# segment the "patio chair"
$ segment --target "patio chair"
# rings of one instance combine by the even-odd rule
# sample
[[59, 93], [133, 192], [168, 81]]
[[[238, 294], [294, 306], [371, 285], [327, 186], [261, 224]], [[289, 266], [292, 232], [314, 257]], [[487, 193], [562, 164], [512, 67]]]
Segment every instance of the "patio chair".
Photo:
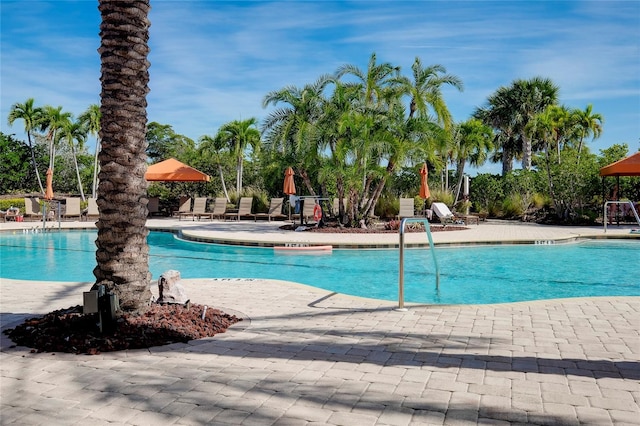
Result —
[[446, 226], [449, 223], [454, 223], [456, 219], [455, 215], [451, 212], [447, 205], [441, 202], [435, 202], [431, 204], [431, 209], [438, 217], [441, 223]]
[[225, 214], [225, 217], [232, 219], [236, 218], [238, 221], [242, 217], [248, 217], [253, 216], [252, 209], [253, 197], [242, 197], [240, 200], [239, 207], [237, 212], [230, 212]]
[[271, 198], [270, 205], [268, 213], [254, 213], [254, 221], [257, 221], [258, 217], [264, 218], [264, 217], [268, 218], [268, 221], [271, 221], [272, 218], [284, 218], [288, 216], [282, 213], [283, 205], [284, 198]]
[[81, 220], [82, 214], [80, 207], [80, 198], [73, 197], [71, 198], [66, 198], [66, 205], [64, 214], [62, 214], [62, 218], [72, 218], [76, 217]]
[[[314, 214], [315, 200], [311, 197], [307, 198], [304, 198], [303, 206], [302, 211], [302, 219], [304, 223], [309, 223], [309, 219], [313, 219]], [[294, 221], [300, 218], [300, 214], [293, 214]]]
[[199, 197], [194, 200], [193, 210], [191, 214], [194, 221], [197, 216], [198, 220], [202, 217], [208, 217], [209, 219], [213, 219], [213, 212], [206, 212], [207, 201], [207, 197]]
[[153, 216], [154, 214], [158, 214], [160, 213], [159, 204], [159, 198], [157, 197], [150, 197], [148, 203], [147, 207], [148, 209], [148, 216]]
[[24, 218], [27, 219], [33, 218], [37, 219], [42, 218], [42, 213], [40, 208], [39, 199], [30, 197], [24, 197], [25, 205], [25, 211]]
[[225, 197], [217, 197], [214, 202], [214, 206], [212, 214], [212, 219], [217, 218], [221, 219], [225, 217], [226, 212], [227, 200]]
[[88, 198], [88, 204], [85, 216], [86, 221], [90, 218], [96, 218], [96, 220], [99, 216], [99, 211], [96, 200], [95, 198]]
[[400, 207], [398, 215], [398, 219], [407, 218], [412, 218], [415, 216], [415, 212], [414, 199], [412, 198], [400, 198]]
[[180, 221], [182, 217], [184, 215], [190, 215], [191, 213], [191, 207], [192, 199], [189, 197], [181, 197], [180, 200], [179, 204], [179, 208], [177, 211], [173, 212], [173, 216], [178, 216]]

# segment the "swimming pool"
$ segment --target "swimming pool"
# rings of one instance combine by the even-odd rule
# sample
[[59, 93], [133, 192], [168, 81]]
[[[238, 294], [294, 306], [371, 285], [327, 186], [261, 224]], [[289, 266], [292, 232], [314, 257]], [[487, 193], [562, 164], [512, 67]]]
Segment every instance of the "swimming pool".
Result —
[[[434, 264], [427, 249], [409, 249], [405, 251], [405, 301], [444, 304], [482, 304], [586, 296], [640, 296], [640, 241], [607, 240], [555, 245], [502, 245], [436, 249], [441, 278], [439, 292], [435, 287]], [[335, 250], [329, 255], [303, 255], [277, 254], [270, 248], [228, 246], [190, 242], [178, 239], [171, 233], [151, 232], [148, 240], [150, 247], [150, 269], [155, 280], [163, 271], [177, 269], [183, 278], [263, 278], [293, 281], [345, 294], [389, 300], [398, 300], [398, 250]], [[0, 277], [16, 279], [52, 281], [93, 281], [96, 231], [71, 231], [33, 234], [0, 234]]]

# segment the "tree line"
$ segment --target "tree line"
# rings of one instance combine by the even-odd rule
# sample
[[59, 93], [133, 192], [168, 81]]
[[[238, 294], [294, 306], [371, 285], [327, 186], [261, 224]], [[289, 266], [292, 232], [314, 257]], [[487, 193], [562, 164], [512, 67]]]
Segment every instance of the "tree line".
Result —
[[[393, 216], [399, 196], [416, 196], [419, 185], [418, 170], [424, 162], [428, 165], [433, 200], [443, 201], [455, 208], [467, 203], [460, 190], [467, 165], [479, 167], [488, 161], [502, 163], [502, 176], [479, 175], [472, 182], [471, 208], [488, 215], [522, 217], [535, 206], [562, 220], [574, 220], [599, 204], [598, 168], [627, 155], [627, 145], [615, 145], [598, 157], [589, 151], [588, 142], [602, 135], [604, 119], [590, 106], [575, 110], [559, 104], [559, 89], [551, 80], [539, 77], [516, 81], [495, 91], [466, 121], [455, 123], [444, 99], [443, 88], [448, 87], [463, 91], [463, 82], [439, 64], [426, 66], [416, 57], [407, 76], [390, 62], [379, 63], [374, 52], [364, 70], [348, 64], [301, 87], [289, 86], [265, 94], [262, 107], [271, 109], [262, 123], [255, 118], [225, 123], [214, 135], [203, 135], [196, 141], [174, 132], [171, 125], [149, 122], [146, 129], [147, 157], [151, 164], [173, 156], [217, 178], [208, 183], [167, 185], [153, 182], [148, 191], [169, 201], [184, 193], [226, 197], [231, 201], [250, 191], [265, 205], [268, 197], [282, 195], [283, 170], [293, 166], [300, 193], [340, 199], [338, 215], [352, 226], [376, 216]], [[27, 138], [20, 167], [12, 167], [24, 179], [3, 179], [2, 192], [30, 190], [43, 192], [42, 173], [62, 169], [54, 175], [56, 190], [74, 191], [70, 182], [84, 200], [86, 190], [95, 197], [99, 171], [97, 157], [100, 146], [100, 108], [93, 104], [76, 118], [61, 107], [36, 106], [33, 98], [13, 105], [8, 118], [9, 124], [22, 120]], [[88, 153], [85, 144], [90, 135], [96, 136], [96, 152]], [[628, 193], [640, 193], [634, 180], [624, 181]], [[522, 169], [513, 171], [513, 163], [520, 159]], [[30, 171], [23, 164], [28, 160]]]

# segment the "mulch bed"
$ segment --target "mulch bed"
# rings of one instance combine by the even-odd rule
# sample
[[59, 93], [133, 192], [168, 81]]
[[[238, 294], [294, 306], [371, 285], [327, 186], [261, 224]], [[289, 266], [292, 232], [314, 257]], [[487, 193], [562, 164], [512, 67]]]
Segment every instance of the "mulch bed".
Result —
[[[321, 227], [316, 228], [314, 224], [310, 226], [303, 225], [306, 229], [301, 232], [324, 233], [357, 234], [398, 234], [399, 230], [398, 229], [368, 228], [364, 229], [360, 228], [340, 227], [332, 223], [331, 223]], [[430, 227], [430, 232], [458, 231], [467, 229], [464, 225], [452, 225], [442, 226], [436, 225]], [[420, 224], [412, 224], [406, 228], [406, 232], [424, 232], [424, 227]], [[300, 224], [285, 224], [279, 229], [294, 231], [301, 226]]]
[[242, 320], [234, 315], [230, 315], [216, 309], [208, 308], [203, 319], [204, 305], [190, 304], [185, 305], [177, 304], [153, 304], [147, 312], [142, 315], [123, 315], [117, 321], [114, 332], [109, 335], [102, 335], [97, 326], [97, 317], [91, 314], [83, 315], [81, 305], [51, 312], [43, 316], [29, 319], [15, 328], [4, 331], [15, 344], [32, 348], [31, 352], [62, 352], [94, 355], [104, 352], [146, 348], [210, 337], [226, 331], [228, 327]]

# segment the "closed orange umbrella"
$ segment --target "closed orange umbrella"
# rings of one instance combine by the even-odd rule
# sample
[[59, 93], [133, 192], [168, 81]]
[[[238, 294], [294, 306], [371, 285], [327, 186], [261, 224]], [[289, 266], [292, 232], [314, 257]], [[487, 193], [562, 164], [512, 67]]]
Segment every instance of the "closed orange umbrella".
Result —
[[52, 200], [54, 196], [54, 194], [52, 186], [53, 173], [51, 169], [49, 168], [46, 173], [46, 189], [44, 197], [47, 200]]
[[429, 198], [430, 196], [430, 192], [428, 184], [428, 172], [426, 162], [422, 167], [420, 171], [421, 179], [421, 183], [419, 196], [425, 200]]
[[285, 194], [290, 195], [295, 194], [296, 190], [293, 175], [294, 177], [294, 172], [292, 168], [288, 167], [285, 172], [284, 186], [283, 189]]

